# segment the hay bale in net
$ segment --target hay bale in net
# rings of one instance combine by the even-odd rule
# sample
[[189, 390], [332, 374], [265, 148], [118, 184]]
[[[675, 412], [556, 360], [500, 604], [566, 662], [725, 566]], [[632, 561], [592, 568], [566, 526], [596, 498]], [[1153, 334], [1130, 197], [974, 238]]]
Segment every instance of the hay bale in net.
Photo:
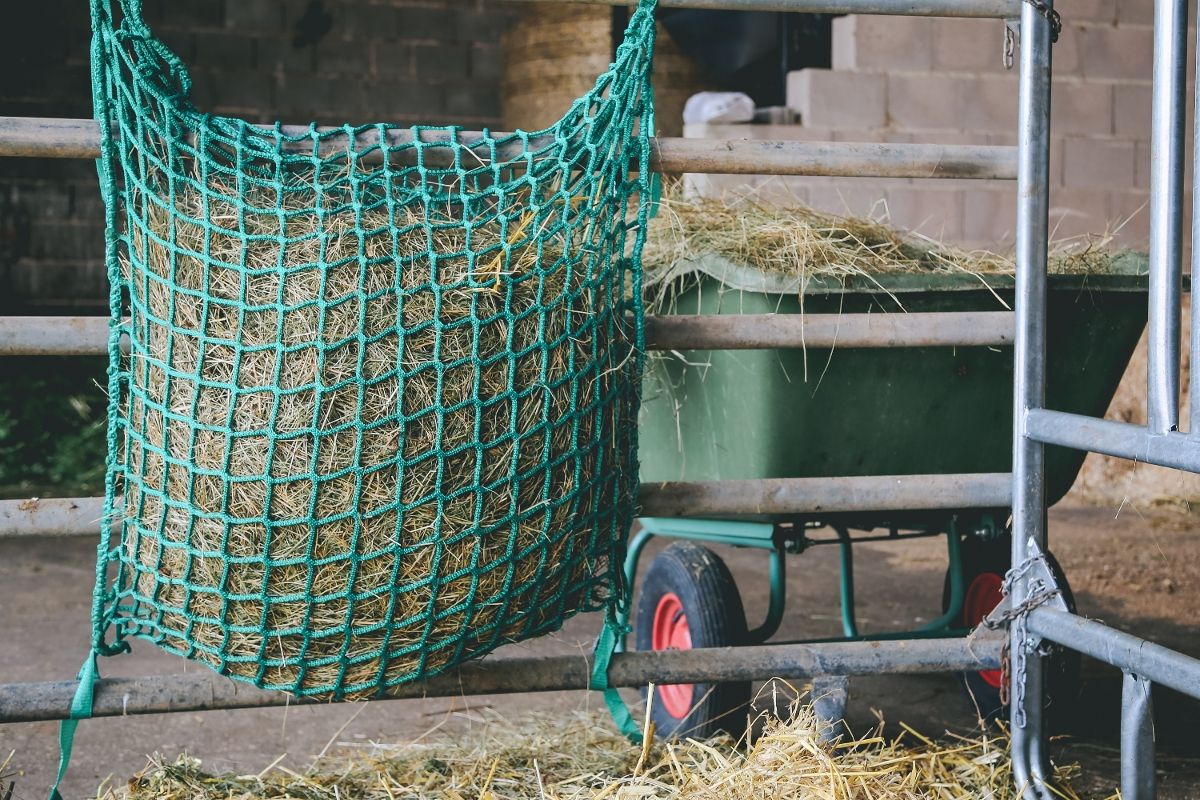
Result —
[[614, 311], [608, 289], [595, 273], [563, 259], [562, 241], [552, 236], [502, 248], [529, 219], [520, 217], [505, 236], [498, 222], [462, 226], [460, 210], [429, 217], [423, 207], [314, 214], [311, 195], [298, 191], [279, 213], [246, 213], [245, 206], [274, 209], [274, 196], [239, 195], [219, 185], [214, 191], [177, 193], [172, 210], [153, 210], [132, 237], [129, 274], [135, 331], [129, 407], [125, 550], [143, 623], [164, 646], [261, 685], [307, 693], [365, 694], [559, 625], [564, 617], [607, 601], [612, 541], [596, 533], [617, 524], [618, 488], [610, 478], [627, 456], [617, 451], [621, 417], [604, 328], [593, 323]]
[[548, 129], [501, 134], [382, 123], [333, 127], [260, 125], [195, 110], [186, 65], [149, 29], [137, 0], [92, 2], [94, 97], [101, 135], [100, 184], [105, 201], [111, 319], [107, 482], [92, 618], [92, 643], [72, 714], [88, 716], [99, 656], [124, 652], [135, 636], [262, 688], [320, 697], [364, 697], [431, 676], [502, 645], [553, 631], [577, 611], [604, 609], [613, 625], [629, 599], [622, 566], [637, 485], [636, 430], [644, 338], [640, 256], [649, 212], [654, 2], [639, 3], [615, 59]]

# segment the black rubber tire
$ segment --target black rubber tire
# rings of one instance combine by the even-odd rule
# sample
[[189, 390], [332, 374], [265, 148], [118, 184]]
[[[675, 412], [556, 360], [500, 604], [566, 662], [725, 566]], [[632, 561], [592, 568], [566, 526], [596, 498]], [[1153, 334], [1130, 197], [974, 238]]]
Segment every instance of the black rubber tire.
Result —
[[[1047, 668], [1046, 702], [1047, 720], [1052, 730], [1061, 731], [1068, 727], [1080, 693], [1081, 655], [1077, 652], [1056, 647], [1052, 652]], [[981, 574], [990, 573], [1003, 578], [1011, 562], [1011, 536], [1007, 533], [991, 541], [968, 537], [963, 540], [961, 552], [964, 590]], [[964, 691], [981, 720], [990, 723], [1007, 722], [1008, 706], [1002, 703], [1000, 690], [987, 682], [979, 672], [964, 672], [959, 675]], [[1073, 612], [1076, 608], [1074, 596], [1063, 570], [1053, 555], [1047, 551], [1047, 561], [1069, 609]], [[949, 608], [950, 592], [950, 575], [947, 569], [943, 591], [943, 612]], [[961, 619], [958, 624], [969, 628], [969, 620]]]
[[[736, 584], [724, 562], [708, 548], [690, 541], [675, 541], [654, 558], [639, 587], [636, 614], [636, 641], [639, 652], [652, 650], [652, 631], [654, 616], [661, 597], [672, 592], [679, 599], [694, 648], [737, 646], [746, 642], [747, 630], [744, 609]], [[694, 684], [692, 709], [680, 719], [672, 715], [656, 691], [651, 713], [658, 735], [666, 739], [684, 737], [705, 738], [721, 731], [740, 738], [746, 727], [752, 688], [750, 682]]]

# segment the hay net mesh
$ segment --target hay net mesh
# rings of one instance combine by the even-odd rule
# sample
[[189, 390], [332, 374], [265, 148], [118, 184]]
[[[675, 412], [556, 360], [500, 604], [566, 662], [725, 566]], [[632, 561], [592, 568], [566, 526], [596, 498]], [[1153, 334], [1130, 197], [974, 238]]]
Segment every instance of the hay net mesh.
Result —
[[550, 129], [497, 136], [445, 127], [264, 127], [199, 112], [190, 104], [188, 71], [144, 23], [139, 0], [92, 0], [94, 98], [102, 133], [101, 181], [106, 202], [112, 315], [107, 518], [120, 521], [119, 533], [104, 526], [94, 613], [93, 654], [114, 654], [136, 636], [260, 687], [313, 696], [369, 696], [429, 676], [500, 645], [555, 630], [576, 611], [617, 608], [628, 600], [620, 569], [636, 490], [636, 419], [643, 344], [640, 257], [648, 211], [654, 0], [641, 0], [611, 69]]

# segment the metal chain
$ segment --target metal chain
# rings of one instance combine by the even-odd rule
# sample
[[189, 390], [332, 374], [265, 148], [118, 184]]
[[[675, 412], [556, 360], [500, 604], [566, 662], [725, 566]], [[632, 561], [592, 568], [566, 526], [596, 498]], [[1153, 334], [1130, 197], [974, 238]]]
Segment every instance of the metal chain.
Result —
[[[1058, 43], [1062, 30], [1062, 22], [1060, 13], [1044, 0], [1023, 0], [1048, 22], [1050, 29], [1050, 40], [1052, 44]], [[1014, 29], [1006, 23], [1003, 50], [1003, 66], [1006, 71], [1013, 68], [1017, 42], [1017, 35]]]
[[[981, 620], [981, 625], [990, 630], [1010, 627], [1012, 631], [1011, 641], [1017, 641], [1021, 645], [1012, 650], [1006, 640], [1002, 654], [1002, 673], [1001, 696], [1002, 702], [1010, 700], [1013, 711], [1013, 722], [1018, 727], [1024, 728], [1026, 723], [1025, 702], [1025, 686], [1027, 674], [1027, 657], [1031, 653], [1047, 656], [1051, 650], [1045, 645], [1029, 638], [1026, 625], [1029, 612], [1061, 594], [1061, 589], [1052, 585], [1048, 586], [1039, 577], [1030, 581], [1028, 598], [1018, 605], [1002, 610], [999, 606]], [[1006, 573], [1002, 587], [1004, 597], [1011, 597], [1014, 586], [1031, 571], [1034, 565], [1040, 562], [1047, 574], [1052, 574], [1044, 555], [1040, 554], [1027, 558]]]

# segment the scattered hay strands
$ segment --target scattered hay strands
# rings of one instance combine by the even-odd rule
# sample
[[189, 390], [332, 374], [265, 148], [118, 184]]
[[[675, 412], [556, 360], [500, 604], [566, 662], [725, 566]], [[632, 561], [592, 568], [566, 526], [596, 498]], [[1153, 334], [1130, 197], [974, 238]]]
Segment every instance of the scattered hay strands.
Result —
[[[1011, 257], [988, 251], [957, 248], [918, 234], [901, 232], [888, 224], [886, 206], [882, 208], [882, 221], [819, 212], [796, 201], [775, 202], [762, 199], [754, 190], [728, 193], [721, 197], [690, 197], [676, 184], [667, 190], [659, 202], [657, 214], [649, 228], [644, 260], [654, 282], [672, 278], [677, 266], [713, 255], [769, 273], [805, 278], [850, 279], [889, 274], [923, 272], [985, 275], [1013, 274], [1016, 265]], [[1108, 272], [1113, 259], [1112, 242], [1118, 229], [1097, 235], [1060, 240], [1052, 247], [1049, 270], [1064, 274], [1088, 274]]]
[[[198, 760], [182, 757], [173, 762], [155, 760], [123, 789], [102, 789], [101, 800], [284, 800], [399, 800], [403, 798], [448, 798], [452, 800], [505, 800], [527, 798], [558, 800], [628, 800], [650, 798], [742, 800], [751, 798], [815, 800], [1015, 800], [1006, 736], [950, 737], [938, 742], [907, 728], [896, 739], [885, 738], [878, 729], [859, 739], [822, 743], [818, 721], [807, 705], [793, 707], [790, 721], [767, 720], [758, 739], [734, 743], [726, 739], [657, 744], [646, 753], [617, 734], [607, 718], [595, 713], [507, 720], [496, 714], [478, 729], [456, 737], [445, 735], [417, 744], [371, 748], [368, 755], [324, 761], [303, 774], [279, 767], [254, 776], [215, 776], [204, 773]], [[1077, 769], [1058, 769], [1062, 800], [1080, 800], [1069, 784]]]

